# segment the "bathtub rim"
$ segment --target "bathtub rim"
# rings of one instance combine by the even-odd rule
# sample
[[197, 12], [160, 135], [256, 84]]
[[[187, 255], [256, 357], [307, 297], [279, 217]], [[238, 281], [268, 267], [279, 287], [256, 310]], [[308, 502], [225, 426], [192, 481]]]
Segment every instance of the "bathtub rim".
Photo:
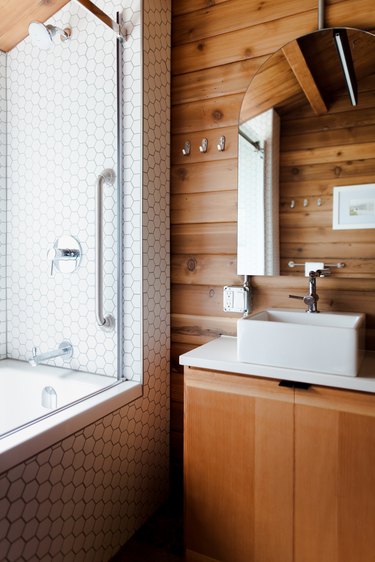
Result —
[[58, 442], [115, 411], [129, 404], [143, 395], [143, 385], [137, 381], [119, 381], [114, 384], [70, 405], [64, 407], [26, 426], [7, 435], [0, 439], [0, 475], [22, 462], [34, 456]]

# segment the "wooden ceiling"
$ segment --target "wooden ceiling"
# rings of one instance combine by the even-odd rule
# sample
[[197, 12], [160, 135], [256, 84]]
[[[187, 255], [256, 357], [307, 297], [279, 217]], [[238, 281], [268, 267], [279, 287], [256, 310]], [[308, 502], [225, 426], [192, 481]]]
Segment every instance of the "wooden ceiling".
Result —
[[4, 52], [8, 52], [27, 36], [29, 23], [34, 20], [44, 22], [70, 1], [68, 0], [0, 0], [0, 50]]

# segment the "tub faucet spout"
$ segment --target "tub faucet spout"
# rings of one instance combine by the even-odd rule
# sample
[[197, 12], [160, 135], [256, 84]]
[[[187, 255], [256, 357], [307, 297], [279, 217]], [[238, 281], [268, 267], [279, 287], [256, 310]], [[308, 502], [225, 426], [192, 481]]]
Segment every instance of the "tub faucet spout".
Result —
[[72, 344], [68, 341], [63, 341], [57, 349], [44, 353], [39, 354], [37, 348], [33, 346], [32, 353], [32, 358], [28, 361], [34, 367], [49, 360], [59, 357], [63, 357], [65, 361], [68, 360], [72, 357], [73, 353], [73, 348]]

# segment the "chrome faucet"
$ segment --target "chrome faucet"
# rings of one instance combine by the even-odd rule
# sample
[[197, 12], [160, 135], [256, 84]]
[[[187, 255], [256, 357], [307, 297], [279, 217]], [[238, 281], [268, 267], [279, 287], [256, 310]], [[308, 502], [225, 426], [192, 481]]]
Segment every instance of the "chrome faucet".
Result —
[[316, 291], [316, 277], [325, 277], [330, 275], [330, 269], [325, 269], [321, 270], [317, 269], [319, 270], [309, 272], [309, 294], [304, 296], [290, 295], [289, 294], [289, 298], [297, 299], [302, 300], [308, 307], [306, 311], [308, 313], [319, 313], [317, 304], [319, 297]]
[[32, 358], [28, 361], [34, 367], [51, 359], [59, 357], [64, 357], [65, 360], [69, 360], [73, 354], [73, 348], [72, 344], [68, 341], [64, 341], [59, 345], [58, 349], [44, 353], [39, 354], [37, 348], [33, 346], [32, 353]]

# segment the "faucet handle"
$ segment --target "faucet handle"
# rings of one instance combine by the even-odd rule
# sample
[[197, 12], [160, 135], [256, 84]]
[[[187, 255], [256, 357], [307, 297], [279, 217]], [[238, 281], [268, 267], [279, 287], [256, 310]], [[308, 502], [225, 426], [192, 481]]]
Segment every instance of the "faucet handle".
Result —
[[304, 304], [308, 305], [312, 304], [318, 300], [319, 300], [319, 296], [317, 295], [314, 296], [310, 295], [301, 296], [293, 295], [289, 295], [289, 298], [301, 300], [305, 303]]
[[289, 298], [295, 299], [302, 300], [307, 307], [308, 307], [306, 311], [307, 312], [319, 312], [317, 309], [317, 301], [319, 300], [319, 296], [315, 293], [313, 296], [313, 294], [309, 294], [304, 296], [300, 296], [294, 295], [289, 294]]

